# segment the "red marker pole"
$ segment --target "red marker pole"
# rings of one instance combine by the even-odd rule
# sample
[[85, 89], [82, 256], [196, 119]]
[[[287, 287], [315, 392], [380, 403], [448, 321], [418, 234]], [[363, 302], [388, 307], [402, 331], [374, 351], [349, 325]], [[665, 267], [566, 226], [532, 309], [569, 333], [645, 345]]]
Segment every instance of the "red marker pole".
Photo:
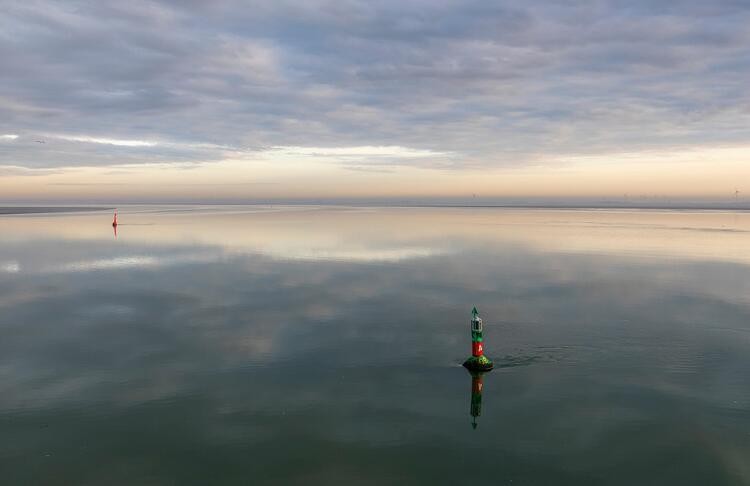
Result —
[[117, 218], [117, 210], [115, 210], [114, 214], [113, 223], [112, 221], [112, 226], [115, 227], [118, 225]]

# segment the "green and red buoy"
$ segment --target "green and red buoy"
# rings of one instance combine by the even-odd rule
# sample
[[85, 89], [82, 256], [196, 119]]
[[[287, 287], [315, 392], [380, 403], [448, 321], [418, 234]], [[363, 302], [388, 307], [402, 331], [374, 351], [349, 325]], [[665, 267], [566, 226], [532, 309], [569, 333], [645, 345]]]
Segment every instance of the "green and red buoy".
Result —
[[463, 366], [472, 371], [490, 371], [493, 367], [493, 362], [483, 354], [483, 336], [482, 321], [475, 306], [472, 311], [471, 327], [472, 343], [472, 356], [463, 363]]

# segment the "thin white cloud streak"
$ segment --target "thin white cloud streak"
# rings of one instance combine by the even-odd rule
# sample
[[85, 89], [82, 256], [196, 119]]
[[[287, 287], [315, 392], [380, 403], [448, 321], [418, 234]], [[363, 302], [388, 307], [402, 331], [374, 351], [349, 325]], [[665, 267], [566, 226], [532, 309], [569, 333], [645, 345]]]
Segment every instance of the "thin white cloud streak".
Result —
[[[430, 157], [447, 157], [455, 155], [454, 153], [400, 146], [351, 146], [333, 147], [279, 146], [255, 148], [240, 147], [202, 142], [196, 143], [187, 143], [172, 141], [163, 141], [128, 139], [120, 139], [112, 137], [101, 137], [86, 135], [46, 134], [42, 138], [61, 140], [71, 142], [110, 145], [117, 147], [158, 147], [191, 150], [221, 150], [229, 152], [246, 153], [261, 153], [271, 159], [302, 157], [315, 157], [343, 159], [358, 158], [383, 158], [410, 159]], [[2, 135], [0, 138], [11, 140], [17, 139], [19, 135]]]
[[418, 149], [400, 146], [361, 146], [339, 147], [309, 147], [287, 146], [273, 147], [268, 153], [271, 157], [278, 155], [286, 157], [289, 156], [306, 156], [342, 158], [366, 158], [375, 157], [400, 158], [444, 157], [452, 155], [446, 152]]
[[115, 139], [111, 138], [103, 138], [83, 136], [54, 135], [49, 137], [67, 141], [76, 142], [99, 144], [127, 147], [154, 147], [158, 145], [157, 142], [142, 140]]
[[15, 134], [4, 134], [0, 135], [0, 141], [13, 141], [17, 139], [18, 139], [19, 136]]
[[8, 261], [0, 263], [0, 272], [7, 273], [19, 273], [21, 269], [20, 263], [16, 261]]

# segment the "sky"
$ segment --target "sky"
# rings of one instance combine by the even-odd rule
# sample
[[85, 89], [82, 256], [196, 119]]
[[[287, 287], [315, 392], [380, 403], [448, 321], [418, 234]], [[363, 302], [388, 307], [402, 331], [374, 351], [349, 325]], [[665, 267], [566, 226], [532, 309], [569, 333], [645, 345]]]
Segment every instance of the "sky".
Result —
[[90, 1], [0, 0], [0, 202], [233, 202], [275, 200], [431, 199], [466, 200], [557, 198], [750, 200], [750, 0], [606, 0], [590, 1], [384, 0], [126, 1]]

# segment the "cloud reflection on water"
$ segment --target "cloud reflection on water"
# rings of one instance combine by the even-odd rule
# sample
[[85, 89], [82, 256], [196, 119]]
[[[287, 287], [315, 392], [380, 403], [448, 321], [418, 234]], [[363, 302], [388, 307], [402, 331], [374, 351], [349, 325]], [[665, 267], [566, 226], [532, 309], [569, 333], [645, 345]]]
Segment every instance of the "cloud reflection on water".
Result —
[[[13, 457], [63, 480], [84, 476], [90, 484], [103, 481], [106, 474], [90, 464], [123, 471], [130, 482], [209, 481], [228, 484], [249, 478], [262, 482], [371, 478], [430, 483], [464, 477], [465, 465], [475, 462], [478, 449], [503, 461], [486, 461], [476, 477], [489, 483], [504, 478], [525, 478], [537, 483], [580, 484], [582, 480], [622, 478], [623, 484], [652, 476], [665, 484], [742, 484], [749, 471], [736, 459], [750, 452], [744, 428], [750, 404], [750, 327], [750, 270], [743, 254], [730, 264], [732, 246], [743, 233], [712, 233], [712, 245], [725, 251], [716, 258], [701, 259], [693, 247], [706, 235], [672, 239], [673, 230], [593, 227], [585, 222], [611, 216], [443, 210], [385, 210], [379, 211], [292, 211], [288, 214], [148, 215], [153, 225], [124, 227], [119, 240], [108, 239], [106, 218], [94, 215], [2, 219], [0, 262], [18, 262], [20, 273], [0, 273], [0, 419], [6, 424], [0, 451], [10, 482], [33, 483], [39, 476], [8, 461]], [[470, 306], [476, 304], [486, 318], [487, 352], [500, 366], [487, 379], [480, 429], [466, 427], [466, 373], [458, 366], [469, 350], [467, 318]], [[697, 216], [696, 228], [721, 225], [725, 215]], [[291, 456], [310, 459], [298, 467], [284, 468]], [[208, 461], [222, 465], [209, 471], [199, 468]], [[598, 242], [605, 248], [601, 252], [583, 250]], [[659, 256], [670, 244], [675, 250], [669, 257]], [[560, 238], [537, 244], [543, 234]], [[654, 241], [667, 238], [653, 253]]]

